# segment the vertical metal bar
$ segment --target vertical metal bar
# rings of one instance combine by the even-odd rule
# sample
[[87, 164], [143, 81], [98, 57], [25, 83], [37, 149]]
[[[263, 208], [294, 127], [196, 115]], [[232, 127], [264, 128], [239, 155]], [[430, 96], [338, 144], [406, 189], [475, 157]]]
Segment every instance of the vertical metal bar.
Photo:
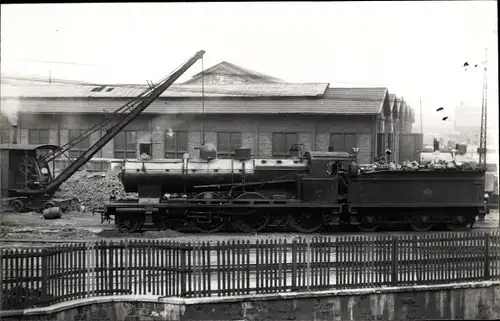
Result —
[[392, 278], [391, 282], [393, 286], [397, 286], [398, 282], [398, 242], [399, 238], [397, 237], [393, 237], [392, 242]]

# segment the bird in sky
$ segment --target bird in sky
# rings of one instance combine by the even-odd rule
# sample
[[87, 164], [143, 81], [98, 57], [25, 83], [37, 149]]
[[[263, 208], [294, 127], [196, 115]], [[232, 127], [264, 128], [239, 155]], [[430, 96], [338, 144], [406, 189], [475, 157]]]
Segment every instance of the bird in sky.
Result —
[[445, 121], [449, 118], [446, 116], [447, 117], [443, 117], [442, 120]]
[[443, 107], [439, 107], [436, 111], [438, 112], [443, 110], [445, 108]]

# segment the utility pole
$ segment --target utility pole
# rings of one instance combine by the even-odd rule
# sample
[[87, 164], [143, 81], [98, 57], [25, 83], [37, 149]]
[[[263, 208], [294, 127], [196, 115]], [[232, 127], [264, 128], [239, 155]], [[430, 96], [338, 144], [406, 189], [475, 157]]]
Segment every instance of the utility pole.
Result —
[[489, 50], [485, 49], [485, 54], [483, 64], [483, 80], [482, 101], [481, 122], [480, 133], [479, 156], [479, 165], [484, 167], [486, 170], [486, 163], [487, 129], [487, 62], [487, 56]]
[[422, 103], [422, 99], [420, 95], [419, 105], [420, 117], [420, 127], [422, 135], [423, 135], [423, 120]]

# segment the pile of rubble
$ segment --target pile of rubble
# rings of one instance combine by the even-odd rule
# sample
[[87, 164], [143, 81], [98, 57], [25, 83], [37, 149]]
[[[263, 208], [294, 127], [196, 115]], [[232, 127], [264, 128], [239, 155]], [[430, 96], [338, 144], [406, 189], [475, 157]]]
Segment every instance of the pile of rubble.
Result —
[[97, 209], [105, 204], [109, 202], [111, 196], [115, 196], [118, 199], [136, 198], [136, 195], [131, 195], [124, 192], [123, 186], [119, 178], [116, 174], [111, 172], [105, 173], [91, 173], [84, 171], [78, 171], [61, 186], [61, 193], [63, 197], [74, 197], [78, 198], [83, 209], [90, 211]]

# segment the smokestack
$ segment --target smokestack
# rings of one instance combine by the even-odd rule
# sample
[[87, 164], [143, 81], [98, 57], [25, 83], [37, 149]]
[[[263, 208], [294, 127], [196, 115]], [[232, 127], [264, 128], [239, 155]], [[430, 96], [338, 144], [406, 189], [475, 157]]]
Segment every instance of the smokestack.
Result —
[[12, 144], [17, 144], [17, 125], [12, 125], [11, 135], [12, 135], [10, 140]]

